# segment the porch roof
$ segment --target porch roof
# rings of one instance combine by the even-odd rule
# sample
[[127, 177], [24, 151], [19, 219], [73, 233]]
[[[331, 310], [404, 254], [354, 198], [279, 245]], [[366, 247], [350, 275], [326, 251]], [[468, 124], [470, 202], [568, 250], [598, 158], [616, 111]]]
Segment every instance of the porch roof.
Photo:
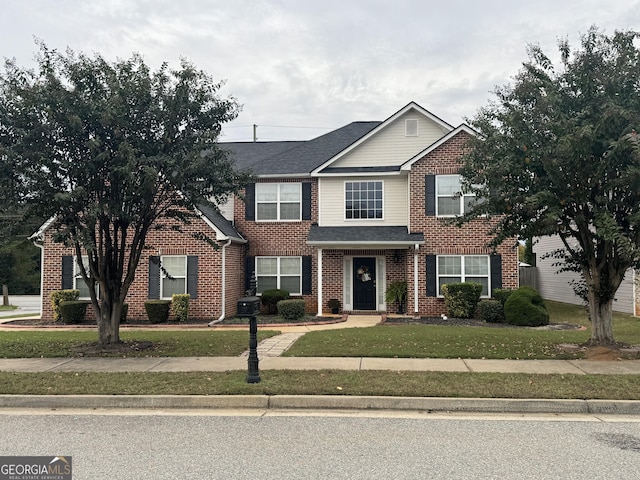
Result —
[[317, 225], [312, 225], [307, 236], [307, 244], [323, 248], [347, 248], [351, 249], [392, 248], [404, 248], [419, 244], [424, 244], [424, 233], [409, 233], [406, 226], [343, 226], [321, 227]]

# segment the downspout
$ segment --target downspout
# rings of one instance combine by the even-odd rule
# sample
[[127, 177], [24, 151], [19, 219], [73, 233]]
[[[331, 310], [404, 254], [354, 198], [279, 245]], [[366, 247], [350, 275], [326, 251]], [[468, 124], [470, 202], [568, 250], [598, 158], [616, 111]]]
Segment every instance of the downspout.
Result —
[[418, 255], [419, 245], [415, 243], [414, 248], [415, 251], [414, 256], [414, 295], [414, 315], [417, 316], [419, 312], [418, 311]]
[[42, 318], [42, 302], [43, 298], [44, 280], [44, 246], [42, 240], [36, 239], [32, 240], [33, 244], [40, 249], [40, 296], [41, 300], [40, 305], [40, 315]]
[[221, 322], [225, 319], [226, 303], [226, 247], [231, 244], [231, 238], [229, 238], [226, 243], [222, 245], [221, 280], [222, 280], [221, 287], [221, 316], [216, 320], [211, 321], [207, 326], [211, 326]]

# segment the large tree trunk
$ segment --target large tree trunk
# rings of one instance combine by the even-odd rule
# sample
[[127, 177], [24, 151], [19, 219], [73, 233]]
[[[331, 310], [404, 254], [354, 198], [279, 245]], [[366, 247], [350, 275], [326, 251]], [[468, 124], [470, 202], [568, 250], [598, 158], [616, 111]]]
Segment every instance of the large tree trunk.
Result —
[[597, 296], [593, 290], [589, 289], [589, 313], [592, 329], [590, 343], [594, 345], [605, 345], [614, 343], [612, 324], [612, 306], [613, 300], [603, 301]]
[[112, 304], [105, 301], [104, 300], [97, 315], [96, 314], [98, 325], [98, 343], [103, 348], [109, 348], [122, 343], [119, 336], [120, 316], [122, 307], [121, 303], [117, 301]]

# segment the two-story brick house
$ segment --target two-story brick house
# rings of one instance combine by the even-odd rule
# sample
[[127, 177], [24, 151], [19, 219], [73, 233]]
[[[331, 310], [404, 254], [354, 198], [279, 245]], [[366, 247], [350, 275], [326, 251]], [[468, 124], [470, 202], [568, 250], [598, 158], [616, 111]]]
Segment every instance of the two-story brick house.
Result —
[[[405, 280], [408, 287], [407, 313], [432, 317], [446, 311], [440, 288], [446, 282], [475, 281], [484, 285], [483, 295], [489, 295], [493, 288], [516, 288], [518, 283], [517, 251], [513, 245], [502, 245], [494, 253], [488, 246], [488, 219], [477, 219], [460, 228], [446, 221], [461, 213], [475, 198], [460, 194], [459, 160], [466, 142], [474, 132], [464, 124], [455, 128], [413, 102], [382, 122], [355, 122], [310, 141], [225, 143], [238, 169], [251, 169], [257, 180], [242, 192], [243, 200], [236, 198], [217, 212], [202, 212], [203, 221], [226, 249], [205, 253], [190, 240], [168, 236], [148, 239], [155, 257], [179, 263], [181, 274], [189, 278], [189, 263], [197, 256], [197, 273], [180, 285], [164, 290], [164, 281], [151, 260], [148, 269], [141, 265], [128, 302], [140, 304], [148, 297], [166, 297], [168, 292], [181, 289], [187, 293], [189, 283], [197, 293], [192, 301], [194, 315], [211, 318], [233, 314], [234, 301], [247, 286], [250, 275], [255, 272], [259, 292], [272, 288], [286, 288], [293, 297], [304, 298], [309, 312], [321, 315], [332, 297], [340, 300], [345, 312], [394, 312], [396, 307], [385, 304], [385, 289], [392, 281]], [[43, 230], [45, 278], [43, 292], [45, 313], [49, 290], [60, 288], [65, 252], [51, 244]], [[131, 313], [144, 311], [134, 306]]]

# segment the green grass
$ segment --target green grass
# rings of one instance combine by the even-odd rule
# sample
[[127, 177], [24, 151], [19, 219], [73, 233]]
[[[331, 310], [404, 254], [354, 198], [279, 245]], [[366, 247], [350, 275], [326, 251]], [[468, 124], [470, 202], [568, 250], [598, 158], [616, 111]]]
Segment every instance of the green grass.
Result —
[[[120, 331], [122, 341], [152, 341], [154, 348], [132, 353], [127, 356], [165, 356], [169, 357], [190, 356], [237, 356], [248, 349], [249, 335], [248, 331], [194, 330], [190, 331]], [[73, 348], [79, 345], [97, 342], [97, 331], [0, 331], [0, 358], [76, 357]], [[258, 332], [258, 341], [271, 337], [280, 332], [262, 330]]]
[[11, 305], [0, 305], [0, 311], [11, 311], [17, 309], [18, 307]]
[[[499, 359], [559, 359], [580, 358], [583, 353], [564, 353], [557, 350], [556, 345], [566, 343], [580, 344], [590, 339], [590, 327], [584, 307], [552, 302], [548, 302], [552, 322], [586, 326], [588, 330], [543, 330], [524, 328], [504, 328], [416, 325], [382, 325], [366, 329], [348, 329], [311, 332], [300, 339], [283, 355], [288, 356], [326, 356], [330, 357], [353, 356], [418, 358], [476, 358]], [[614, 314], [614, 333], [618, 341], [633, 344], [640, 344], [640, 320], [628, 315]]]
[[0, 372], [1, 394], [37, 394], [52, 395], [75, 394], [130, 395], [238, 395], [257, 394], [398, 396], [421, 397], [501, 398], [544, 398], [640, 400], [640, 383], [637, 375], [549, 375], [482, 373], [346, 371], [262, 371], [260, 384], [246, 384], [246, 372], [237, 371], [221, 373], [205, 372], [177, 373], [96, 373], [78, 372], [18, 373]]

